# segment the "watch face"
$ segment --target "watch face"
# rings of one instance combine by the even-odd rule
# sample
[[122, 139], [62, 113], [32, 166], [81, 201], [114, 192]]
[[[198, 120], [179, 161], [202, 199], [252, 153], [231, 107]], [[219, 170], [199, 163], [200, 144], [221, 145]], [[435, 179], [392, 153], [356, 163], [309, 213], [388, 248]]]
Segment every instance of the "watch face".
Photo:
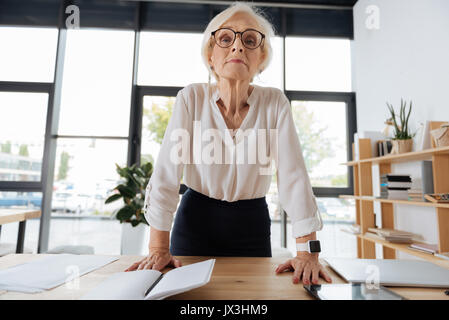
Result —
[[320, 241], [318, 240], [314, 240], [309, 242], [310, 246], [310, 252], [321, 252], [320, 243]]

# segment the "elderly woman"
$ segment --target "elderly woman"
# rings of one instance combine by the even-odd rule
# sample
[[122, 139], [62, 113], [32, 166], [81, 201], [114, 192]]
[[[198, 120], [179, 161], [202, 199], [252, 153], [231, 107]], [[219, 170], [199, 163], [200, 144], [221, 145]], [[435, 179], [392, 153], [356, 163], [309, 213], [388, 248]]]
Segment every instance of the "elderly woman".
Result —
[[[180, 267], [182, 262], [173, 256], [254, 256], [271, 257], [270, 226], [271, 222], [265, 197], [272, 179], [271, 162], [267, 170], [267, 161], [249, 161], [255, 154], [255, 150], [249, 151], [246, 157], [240, 152], [256, 145], [269, 153], [269, 158], [275, 161], [280, 203], [291, 219], [293, 232], [297, 245], [297, 255], [277, 267], [276, 272], [293, 271], [293, 283], [298, 283], [302, 279], [303, 284], [318, 283], [320, 276], [330, 282], [330, 278], [318, 261], [319, 245], [315, 232], [322, 229], [322, 222], [306, 170], [299, 141], [294, 125], [289, 101], [280, 89], [251, 85], [254, 76], [264, 70], [270, 61], [272, 52], [270, 39], [274, 34], [273, 28], [267, 20], [247, 4], [235, 3], [212, 19], [205, 31], [202, 52], [204, 61], [216, 80], [216, 84], [198, 83], [189, 85], [178, 92], [172, 117], [167, 128], [153, 174], [147, 187], [144, 210], [151, 228], [150, 232], [149, 255], [124, 270], [149, 269], [160, 270], [167, 266]], [[177, 211], [179, 184], [184, 171], [184, 182], [188, 188], [183, 195]], [[170, 239], [174, 211], [176, 212]], [[178, 144], [179, 136], [183, 142]], [[214, 155], [210, 160], [211, 150]]]

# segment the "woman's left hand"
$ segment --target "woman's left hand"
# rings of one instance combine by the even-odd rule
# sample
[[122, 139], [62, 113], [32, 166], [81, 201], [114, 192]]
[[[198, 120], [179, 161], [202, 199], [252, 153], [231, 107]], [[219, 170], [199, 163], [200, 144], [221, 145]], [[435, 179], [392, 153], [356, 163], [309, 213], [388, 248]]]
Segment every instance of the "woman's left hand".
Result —
[[332, 280], [323, 266], [319, 262], [318, 258], [318, 254], [305, 252], [297, 255], [297, 256], [278, 266], [275, 271], [277, 275], [278, 274], [287, 270], [290, 271], [294, 271], [292, 281], [295, 285], [302, 277], [302, 282], [306, 285], [313, 284], [317, 284], [320, 276], [328, 282], [332, 282]]

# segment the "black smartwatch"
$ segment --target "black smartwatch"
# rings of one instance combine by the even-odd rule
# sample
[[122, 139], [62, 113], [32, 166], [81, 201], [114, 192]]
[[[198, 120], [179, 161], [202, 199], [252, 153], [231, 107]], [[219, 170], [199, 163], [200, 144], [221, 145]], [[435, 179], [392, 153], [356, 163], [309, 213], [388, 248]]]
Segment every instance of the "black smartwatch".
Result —
[[321, 252], [320, 241], [318, 240], [310, 240], [305, 243], [296, 243], [296, 247], [297, 251], [305, 251], [311, 253], [317, 253]]

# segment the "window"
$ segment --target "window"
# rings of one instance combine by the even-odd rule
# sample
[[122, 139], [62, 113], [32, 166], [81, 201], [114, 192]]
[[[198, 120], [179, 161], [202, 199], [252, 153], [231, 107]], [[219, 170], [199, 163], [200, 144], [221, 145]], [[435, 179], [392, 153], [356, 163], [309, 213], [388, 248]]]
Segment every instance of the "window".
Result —
[[339, 164], [347, 161], [347, 137], [346, 104], [342, 102], [310, 101], [301, 101], [293, 100], [291, 103], [294, 121], [302, 149], [303, 155], [311, 182], [313, 187], [336, 187], [344, 188], [348, 187], [348, 172], [346, 167]]
[[202, 34], [193, 33], [141, 32], [140, 37], [140, 45], [138, 75], [138, 85], [168, 86], [174, 86], [183, 87], [191, 83], [204, 82], [208, 82], [208, 71], [202, 60], [201, 51]]
[[145, 95], [143, 98], [143, 108], [142, 131], [141, 163], [149, 161], [154, 165], [157, 159], [162, 142], [163, 137], [169, 120], [171, 116], [176, 97], [153, 96]]
[[282, 90], [283, 88], [283, 41], [281, 37], [272, 37], [271, 42], [273, 53], [272, 59], [267, 69], [263, 71], [260, 75], [255, 77], [254, 83], [258, 85], [270, 87], [274, 87], [278, 88]]
[[316, 91], [326, 91], [351, 92], [351, 70], [350, 47], [350, 40], [295, 37], [286, 37], [286, 90]]
[[55, 172], [51, 206], [52, 210], [51, 230], [49, 244], [50, 249], [60, 245], [86, 245], [93, 246], [96, 254], [119, 254], [121, 229], [119, 222], [115, 219], [111, 219], [113, 211], [124, 205], [120, 200], [109, 204], [104, 203], [114, 187], [119, 184], [120, 177], [116, 171], [116, 164], [122, 167], [126, 165], [127, 149], [127, 140], [111, 139], [87, 139], [59, 138], [57, 145]]
[[54, 71], [58, 30], [55, 28], [30, 28], [8, 27], [0, 27], [0, 42], [2, 45], [0, 52], [0, 81], [16, 81], [39, 82], [52, 82], [54, 77]]
[[67, 46], [65, 55], [59, 129], [59, 135], [73, 135], [128, 136], [130, 109], [134, 33], [130, 31], [89, 30], [67, 30]]
[[[317, 204], [323, 219], [323, 229], [317, 232], [317, 239], [322, 242], [320, 257], [336, 257], [357, 258], [357, 243], [354, 239], [354, 235], [341, 230], [355, 223], [355, 201], [345, 199], [321, 197], [316, 197]], [[291, 235], [292, 228], [290, 220], [288, 218], [287, 229], [287, 247], [292, 254], [296, 257], [296, 241]], [[276, 232], [271, 236], [278, 238], [278, 230], [271, 228]]]
[[61, 105], [56, 151], [54, 179], [51, 206], [51, 225], [49, 239], [49, 249], [62, 245], [93, 245], [95, 254], [119, 254], [120, 248], [121, 227], [119, 221], [110, 218], [114, 212], [124, 204], [119, 201], [108, 204], [104, 203], [114, 187], [119, 184], [120, 178], [116, 170], [116, 165], [126, 166], [127, 161], [133, 65], [134, 31], [91, 29], [67, 30], [67, 37], [62, 84]]
[[43, 156], [46, 119], [48, 102], [48, 93], [0, 92], [0, 114], [8, 116], [0, 116], [0, 181], [40, 181]]

